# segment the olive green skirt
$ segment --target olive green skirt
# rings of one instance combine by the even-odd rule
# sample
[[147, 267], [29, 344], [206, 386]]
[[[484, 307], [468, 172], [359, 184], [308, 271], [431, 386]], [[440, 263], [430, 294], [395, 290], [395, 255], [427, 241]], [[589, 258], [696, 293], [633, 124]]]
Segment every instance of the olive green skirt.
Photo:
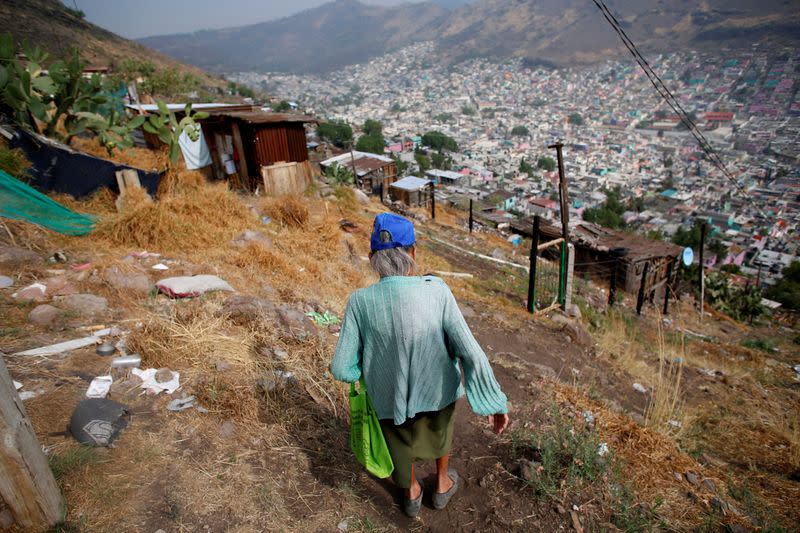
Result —
[[403, 488], [411, 488], [411, 467], [415, 460], [423, 460], [436, 459], [449, 454], [452, 444], [453, 435], [455, 402], [439, 411], [420, 413], [400, 425], [395, 425], [392, 420], [380, 419], [381, 428], [394, 464], [392, 478], [395, 484]]

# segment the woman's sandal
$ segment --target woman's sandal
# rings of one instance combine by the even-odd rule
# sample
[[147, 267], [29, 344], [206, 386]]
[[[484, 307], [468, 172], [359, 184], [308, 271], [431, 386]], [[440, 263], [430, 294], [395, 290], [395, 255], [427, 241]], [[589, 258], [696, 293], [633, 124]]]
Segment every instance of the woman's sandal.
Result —
[[438, 510], [444, 509], [457, 490], [459, 485], [459, 476], [456, 470], [452, 468], [448, 468], [448, 475], [453, 482], [452, 487], [447, 492], [443, 493], [434, 492], [432, 499], [434, 508]]
[[421, 507], [424, 490], [422, 483], [418, 482], [420, 486], [420, 492], [419, 496], [415, 499], [410, 499], [404, 496], [404, 511], [406, 515], [410, 518], [415, 518], [419, 514]]

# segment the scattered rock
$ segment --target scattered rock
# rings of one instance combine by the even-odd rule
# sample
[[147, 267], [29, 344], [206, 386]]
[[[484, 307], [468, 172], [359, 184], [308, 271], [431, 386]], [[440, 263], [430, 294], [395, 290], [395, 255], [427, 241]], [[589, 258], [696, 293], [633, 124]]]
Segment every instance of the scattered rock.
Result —
[[70, 282], [64, 275], [48, 279], [44, 283], [47, 287], [47, 292], [54, 296], [62, 296], [76, 294], [79, 292], [76, 286]]
[[283, 349], [279, 348], [276, 348], [272, 350], [272, 354], [274, 358], [275, 359], [279, 361], [283, 361], [287, 359], [289, 355], [287, 351]]
[[139, 272], [123, 272], [118, 266], [111, 266], [103, 272], [103, 279], [110, 285], [116, 289], [123, 290], [129, 290], [147, 295], [153, 289], [154, 285], [146, 274]]
[[232, 246], [243, 247], [252, 242], [266, 249], [272, 248], [273, 244], [272, 240], [262, 232], [250, 230], [246, 230], [231, 241]]
[[346, 519], [344, 520], [343, 520], [337, 524], [337, 529], [341, 531], [347, 531], [348, 529], [348, 520]]
[[15, 522], [13, 516], [7, 507], [0, 512], [0, 530], [5, 530], [10, 529]]
[[710, 503], [711, 507], [720, 512], [724, 515], [726, 515], [730, 508], [727, 502], [715, 496], [711, 498]]
[[53, 263], [65, 263], [68, 261], [68, 257], [66, 253], [62, 251], [55, 251], [52, 256], [48, 258], [48, 262]]
[[573, 341], [585, 346], [594, 346], [594, 341], [590, 334], [585, 329], [581, 323], [577, 319], [571, 318], [561, 313], [555, 313], [552, 318], [553, 322], [562, 326], [562, 330], [570, 336]]
[[35, 283], [19, 290], [11, 296], [21, 302], [43, 302], [47, 300], [46, 291], [46, 286], [40, 283]]
[[230, 420], [225, 420], [222, 424], [219, 431], [221, 436], [226, 439], [230, 439], [235, 436], [236, 430], [234, 423]]
[[365, 205], [369, 203], [369, 199], [368, 195], [359, 189], [355, 188], [357, 189], [354, 189], [354, 195], [355, 197], [359, 202], [360, 203]]
[[46, 304], [42, 304], [37, 306], [29, 313], [28, 318], [29, 322], [35, 325], [46, 327], [53, 327], [63, 315], [63, 312], [59, 309], [53, 306]]
[[691, 485], [698, 486], [700, 483], [699, 477], [696, 473], [689, 471], [688, 471], [684, 474], [686, 479]]
[[222, 360], [218, 361], [217, 361], [215, 366], [217, 371], [220, 372], [224, 372], [230, 370], [231, 366], [227, 361]]
[[495, 248], [492, 252], [491, 256], [496, 259], [503, 260], [507, 259], [504, 253], [501, 249], [497, 248]]
[[0, 289], [12, 287], [14, 284], [14, 279], [10, 277], [6, 276], [0, 276]]
[[708, 478], [707, 478], [702, 481], [703, 486], [712, 492], [716, 492], [717, 490], [716, 485], [714, 481]]
[[161, 368], [155, 373], [154, 378], [157, 383], [167, 383], [173, 380], [175, 374], [169, 369], [165, 368]]
[[40, 255], [30, 250], [23, 248], [11, 246], [0, 246], [0, 265], [5, 265], [14, 266], [31, 263], [36, 263], [41, 261]]
[[555, 370], [551, 367], [544, 365], [535, 363], [531, 363], [531, 365], [534, 369], [537, 374], [541, 377], [555, 380], [557, 378], [557, 374]]
[[239, 325], [250, 325], [260, 323], [267, 319], [269, 314], [275, 310], [274, 304], [268, 300], [252, 296], [242, 295], [233, 295], [226, 300], [217, 314], [226, 317], [233, 322]]
[[312, 320], [299, 310], [284, 305], [277, 308], [278, 324], [281, 326], [284, 336], [305, 340], [318, 334], [317, 330]]
[[683, 481], [683, 475], [677, 472], [673, 472], [673, 476], [675, 477], [676, 481], [681, 482]]
[[83, 316], [95, 317], [104, 313], [108, 310], [108, 304], [106, 299], [92, 294], [83, 293], [85, 294], [77, 294], [58, 297], [56, 301], [64, 307]]
[[568, 306], [567, 311], [567, 315], [578, 320], [581, 320], [582, 316], [582, 314], [578, 305], [573, 303]]

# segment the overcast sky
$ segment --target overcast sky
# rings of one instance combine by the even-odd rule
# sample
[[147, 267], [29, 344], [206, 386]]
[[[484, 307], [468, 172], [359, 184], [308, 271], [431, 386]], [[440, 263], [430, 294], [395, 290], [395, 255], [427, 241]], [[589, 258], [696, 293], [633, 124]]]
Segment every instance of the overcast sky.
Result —
[[[330, 0], [62, 0], [67, 6], [84, 11], [87, 19], [97, 25], [128, 38], [137, 38], [154, 35], [189, 32], [202, 29], [230, 27], [256, 23], [283, 17], [324, 3]], [[401, 0], [362, 0], [366, 3], [388, 5], [401, 3]]]

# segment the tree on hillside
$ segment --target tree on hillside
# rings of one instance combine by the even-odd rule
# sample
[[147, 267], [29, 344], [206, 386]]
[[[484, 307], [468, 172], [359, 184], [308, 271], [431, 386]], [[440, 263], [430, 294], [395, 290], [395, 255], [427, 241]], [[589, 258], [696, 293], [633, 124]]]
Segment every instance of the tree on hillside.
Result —
[[519, 171], [526, 174], [530, 177], [533, 177], [534, 173], [534, 169], [532, 165], [527, 162], [523, 156], [520, 163], [519, 170]]
[[383, 154], [385, 146], [385, 144], [382, 132], [382, 124], [378, 121], [370, 119], [365, 121], [362, 129], [364, 133], [359, 139], [356, 145], [356, 150], [378, 154]]
[[417, 150], [414, 154], [414, 157], [418, 167], [417, 175], [422, 178], [425, 174], [425, 172], [431, 168], [431, 162], [430, 158], [421, 151]]
[[584, 121], [581, 115], [577, 113], [573, 113], [569, 115], [568, 120], [570, 124], [581, 125], [583, 125]]
[[350, 125], [343, 121], [332, 121], [320, 123], [317, 130], [317, 133], [320, 138], [329, 142], [340, 148], [348, 148], [353, 139], [353, 132]]
[[371, 135], [382, 136], [382, 123], [376, 120], [371, 119], [367, 119], [362, 127], [364, 135]]
[[476, 110], [473, 107], [469, 106], [463, 106], [461, 109], [461, 113], [464, 115], [470, 116], [474, 116], [476, 114]]
[[438, 122], [444, 123], [453, 121], [454, 117], [452, 113], [451, 113], [443, 112], [445, 113], [440, 113], [435, 116], [434, 119]]
[[784, 268], [782, 273], [783, 277], [773, 286], [767, 292], [767, 297], [771, 299], [779, 302], [788, 309], [796, 311], [800, 311], [800, 261], [795, 261], [788, 266]]
[[589, 222], [595, 223], [608, 228], [617, 229], [623, 228], [626, 224], [622, 216], [626, 209], [625, 205], [621, 201], [621, 190], [619, 186], [612, 190], [603, 190], [607, 198], [603, 205], [599, 207], [586, 209], [583, 214], [583, 219]]
[[458, 145], [453, 138], [441, 132], [435, 131], [429, 131], [422, 136], [422, 143], [427, 146], [440, 152], [444, 149], [454, 152], [458, 150]]
[[512, 128], [511, 133], [512, 135], [517, 136], [528, 136], [530, 133], [527, 127], [523, 125], [519, 125]]
[[444, 154], [438, 152], [434, 152], [430, 157], [431, 161], [431, 166], [436, 169], [443, 170], [451, 170], [452, 166], [452, 158]]
[[538, 158], [537, 164], [537, 168], [547, 171], [551, 172], [555, 170], [556, 166], [556, 162], [553, 158], [546, 156], [542, 156]]

